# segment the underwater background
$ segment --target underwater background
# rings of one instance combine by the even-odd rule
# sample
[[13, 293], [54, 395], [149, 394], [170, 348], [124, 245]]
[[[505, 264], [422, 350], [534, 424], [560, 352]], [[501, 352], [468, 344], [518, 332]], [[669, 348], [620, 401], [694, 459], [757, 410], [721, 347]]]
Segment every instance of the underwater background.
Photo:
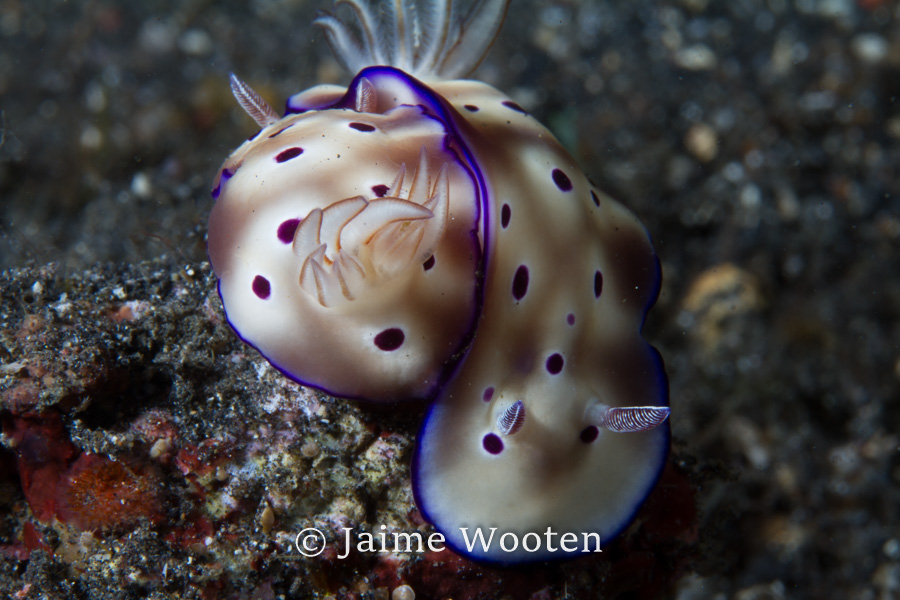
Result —
[[317, 83], [349, 82], [310, 21], [331, 3], [293, 0], [144, 2], [0, 0], [0, 474], [0, 596], [19, 598], [406, 598], [739, 598], [891, 598], [900, 595], [900, 28], [899, 3], [874, 0], [514, 1], [500, 37], [475, 76], [504, 91], [555, 133], [596, 184], [634, 211], [647, 227], [662, 262], [663, 288], [644, 330], [665, 359], [671, 387], [673, 451], [663, 479], [627, 532], [600, 555], [521, 568], [491, 568], [442, 552], [299, 556], [291, 544], [303, 527], [431, 532], [414, 507], [408, 465], [422, 409], [392, 412], [339, 401], [292, 384], [237, 339], [225, 321], [205, 252], [212, 179], [227, 154], [257, 130], [230, 95], [228, 73], [234, 71], [274, 105]]

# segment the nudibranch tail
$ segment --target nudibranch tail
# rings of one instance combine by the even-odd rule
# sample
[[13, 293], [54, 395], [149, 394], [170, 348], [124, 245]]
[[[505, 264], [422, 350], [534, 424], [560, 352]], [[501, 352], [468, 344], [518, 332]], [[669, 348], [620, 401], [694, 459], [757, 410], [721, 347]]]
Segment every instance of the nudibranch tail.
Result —
[[463, 18], [457, 15], [453, 0], [428, 0], [422, 9], [414, 0], [393, 0], [384, 3], [385, 19], [379, 18], [366, 0], [339, 0], [335, 4], [348, 6], [354, 13], [360, 33], [360, 40], [355, 36], [347, 23], [330, 14], [321, 15], [314, 23], [323, 30], [336, 56], [349, 71], [355, 73], [369, 66], [383, 65], [396, 67], [422, 80], [456, 79], [472, 72], [481, 62], [498, 34], [506, 15], [511, 0], [477, 0]]
[[247, 84], [240, 79], [233, 73], [229, 76], [231, 89], [234, 96], [240, 105], [257, 124], [261, 127], [265, 127], [279, 120], [280, 117], [274, 109], [254, 90]]

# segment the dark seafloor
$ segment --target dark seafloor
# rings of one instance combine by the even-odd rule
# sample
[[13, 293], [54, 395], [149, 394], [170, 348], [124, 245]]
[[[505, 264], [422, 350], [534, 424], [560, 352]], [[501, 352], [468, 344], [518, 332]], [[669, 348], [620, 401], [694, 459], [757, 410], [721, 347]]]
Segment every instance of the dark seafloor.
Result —
[[324, 81], [347, 82], [310, 20], [325, 1], [257, 0], [252, 2], [158, 1], [143, 2], [0, 0], [0, 359], [0, 598], [215, 598], [421, 598], [852, 598], [880, 600], [900, 597], [900, 142], [900, 7], [878, 0], [515, 1], [502, 35], [477, 75], [510, 95], [559, 135], [595, 181], [636, 212], [653, 236], [665, 272], [662, 293], [644, 331], [666, 359], [671, 385], [673, 455], [662, 483], [626, 534], [599, 556], [520, 569], [488, 569], [444, 553], [300, 557], [290, 544], [302, 527], [431, 531], [415, 510], [409, 486], [409, 460], [421, 411], [373, 410], [297, 387], [240, 343], [225, 322], [204, 252], [211, 182], [219, 164], [255, 127], [231, 98], [226, 77], [232, 69], [278, 107], [287, 96]]

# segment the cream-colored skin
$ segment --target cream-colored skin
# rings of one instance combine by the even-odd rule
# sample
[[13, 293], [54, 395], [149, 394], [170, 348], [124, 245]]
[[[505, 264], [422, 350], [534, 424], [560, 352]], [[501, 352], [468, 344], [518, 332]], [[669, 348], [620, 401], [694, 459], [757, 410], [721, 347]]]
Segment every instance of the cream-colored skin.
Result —
[[[456, 549], [466, 547], [460, 528], [497, 528], [497, 534], [537, 532], [597, 532], [605, 542], [626, 524], [657, 478], [668, 447], [667, 428], [619, 434], [599, 427], [597, 440], [585, 444], [579, 434], [596, 423], [591, 410], [598, 402], [613, 407], [652, 405], [665, 400], [665, 385], [655, 353], [639, 335], [647, 305], [654, 300], [659, 274], [655, 255], [642, 225], [627, 209], [592, 187], [568, 153], [538, 121], [503, 104], [508, 98], [493, 88], [477, 82], [445, 82], [433, 86], [459, 108], [469, 124], [465, 138], [486, 171], [491, 210], [484, 309], [475, 343], [456, 375], [442, 391], [422, 431], [414, 476], [418, 496], [428, 517]], [[508, 562], [553, 558], [552, 551], [505, 553], [495, 541], [491, 552], [475, 551], [476, 558]], [[525, 418], [517, 432], [504, 436], [496, 421], [517, 400], [524, 404]], [[515, 273], [522, 264], [530, 270], [527, 293], [518, 301], [511, 292]], [[505, 448], [495, 456], [484, 449], [484, 435], [497, 434]], [[553, 169], [561, 169], [571, 181], [571, 191], [561, 191], [552, 178]], [[546, 359], [557, 352], [564, 358], [559, 374], [549, 373]], [[594, 277], [598, 269], [604, 277], [600, 297], [595, 296]], [[510, 205], [508, 227], [502, 228], [502, 204]], [[464, 110], [463, 104], [479, 107], [477, 113]], [[486, 389], [494, 388], [490, 401], [484, 401]]]
[[[221, 191], [209, 219], [209, 257], [218, 276], [227, 318], [240, 335], [291, 377], [344, 397], [391, 401], [428, 397], [462, 342], [474, 315], [476, 258], [471, 230], [475, 229], [475, 192], [470, 175], [443, 149], [444, 129], [436, 120], [422, 118], [419, 107], [401, 107], [381, 115], [348, 110], [317, 111], [287, 117], [264, 128], [254, 139], [245, 143], [222, 166], [235, 175], [216, 179]], [[409, 244], [399, 262], [376, 232], [441, 222], [437, 243]], [[393, 196], [420, 207], [419, 215], [375, 209], [386, 203], [373, 192], [373, 186], [392, 186], [402, 170], [405, 174], [402, 189]], [[399, 348], [386, 351], [376, 346], [376, 335], [388, 329], [401, 329], [405, 336]], [[329, 209], [348, 199], [360, 204], [360, 197], [370, 204], [354, 218], [352, 212], [329, 220]], [[342, 276], [352, 289], [344, 297], [334, 266], [339, 250], [356, 262]], [[303, 219], [293, 243], [287, 245], [276, 236], [280, 225], [288, 219]], [[313, 240], [304, 226], [314, 209], [324, 209], [320, 240]], [[426, 204], [449, 190], [449, 206], [432, 218]], [[270, 296], [261, 299], [252, 288], [257, 275], [270, 282]], [[312, 270], [331, 277], [324, 293], [317, 293]], [[279, 164], [275, 156], [292, 147], [302, 148], [302, 154]], [[325, 245], [324, 253], [307, 260], [317, 241]], [[376, 131], [358, 131], [350, 123], [370, 124]], [[433, 254], [434, 266], [426, 271], [422, 263]], [[422, 179], [422, 160], [427, 167], [427, 177]], [[412, 189], [419, 173], [418, 191]]]

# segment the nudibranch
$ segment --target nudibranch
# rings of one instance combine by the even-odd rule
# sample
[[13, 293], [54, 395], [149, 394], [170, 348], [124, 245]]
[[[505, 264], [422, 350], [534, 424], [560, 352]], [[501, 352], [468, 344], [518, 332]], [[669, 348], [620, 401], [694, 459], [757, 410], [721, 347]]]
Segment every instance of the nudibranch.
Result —
[[[628, 525], [660, 476], [669, 451], [668, 386], [661, 356], [641, 335], [644, 320], [659, 291], [660, 267], [646, 230], [633, 214], [594, 186], [552, 134], [510, 98], [485, 83], [458, 79], [475, 69], [499, 32], [510, 0], [477, 0], [463, 19], [451, 0], [385, 2], [377, 11], [364, 0], [337, 0], [356, 16], [357, 30], [331, 14], [317, 19], [339, 60], [356, 75], [347, 88], [324, 84], [291, 97], [282, 118], [246, 84], [232, 75], [233, 94], [262, 129], [226, 160], [214, 183], [215, 204], [209, 223], [209, 252], [228, 320], [240, 336], [288, 376], [337, 396], [374, 401], [423, 400], [432, 402], [417, 438], [412, 477], [417, 506], [452, 548], [477, 560], [512, 563], [551, 559], [592, 550], [570, 540], [589, 534], [604, 545]], [[504, 534], [529, 543], [499, 543]], [[470, 543], [479, 530], [487, 543]]]

